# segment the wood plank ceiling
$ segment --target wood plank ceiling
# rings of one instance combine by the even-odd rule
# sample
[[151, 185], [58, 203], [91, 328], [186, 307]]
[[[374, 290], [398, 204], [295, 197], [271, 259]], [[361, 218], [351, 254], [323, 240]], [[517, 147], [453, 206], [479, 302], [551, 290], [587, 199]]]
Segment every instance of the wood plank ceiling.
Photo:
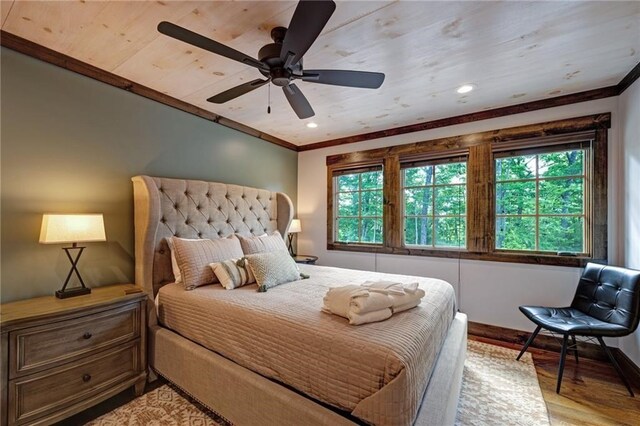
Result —
[[[207, 97], [260, 76], [257, 70], [158, 34], [156, 27], [161, 20], [174, 22], [255, 57], [259, 48], [270, 42], [269, 31], [275, 26], [287, 26], [297, 2], [117, 1], [2, 1], [1, 29], [251, 127], [299, 145], [568, 94], [617, 84], [640, 60], [640, 2], [394, 2], [340, 1], [326, 28], [304, 58], [305, 68], [348, 69], [385, 72], [387, 79], [380, 90], [354, 89], [298, 82], [317, 114], [309, 120], [298, 120], [278, 87], [271, 86], [272, 114], [267, 114], [267, 86], [220, 106], [206, 102]], [[474, 83], [476, 91], [459, 96], [454, 90], [463, 83]], [[309, 130], [305, 125], [309, 121], [317, 122], [318, 128]]]

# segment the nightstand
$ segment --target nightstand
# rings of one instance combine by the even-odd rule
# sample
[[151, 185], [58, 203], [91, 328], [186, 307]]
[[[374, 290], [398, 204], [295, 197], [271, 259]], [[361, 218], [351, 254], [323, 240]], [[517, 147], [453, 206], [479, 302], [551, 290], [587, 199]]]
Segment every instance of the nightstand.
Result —
[[146, 380], [146, 310], [147, 296], [131, 283], [93, 288], [91, 294], [62, 300], [52, 296], [19, 301], [0, 305], [0, 366], [1, 395], [0, 425], [51, 424], [90, 407], [134, 385], [136, 394], [142, 394]]
[[318, 260], [318, 256], [308, 255], [295, 255], [297, 256], [293, 256], [293, 258], [296, 263], [305, 264], [316, 264], [314, 263]]

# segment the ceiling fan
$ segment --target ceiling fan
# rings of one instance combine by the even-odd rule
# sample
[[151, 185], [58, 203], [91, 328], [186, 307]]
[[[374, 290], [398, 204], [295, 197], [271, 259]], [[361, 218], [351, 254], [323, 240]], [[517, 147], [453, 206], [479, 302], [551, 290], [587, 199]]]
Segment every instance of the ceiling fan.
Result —
[[288, 28], [276, 27], [271, 30], [271, 37], [274, 42], [263, 46], [259, 51], [257, 60], [241, 52], [201, 35], [169, 22], [163, 21], [158, 26], [158, 32], [176, 39], [214, 53], [256, 68], [267, 79], [257, 79], [237, 86], [211, 97], [206, 101], [222, 104], [256, 89], [270, 82], [281, 87], [289, 103], [299, 118], [303, 119], [311, 117], [315, 114], [307, 99], [293, 81], [297, 79], [308, 82], [349, 87], [378, 89], [382, 84], [386, 75], [382, 73], [347, 70], [304, 70], [302, 60], [304, 55], [318, 37], [336, 8], [334, 1], [328, 0], [319, 1], [311, 0], [301, 0], [297, 6]]

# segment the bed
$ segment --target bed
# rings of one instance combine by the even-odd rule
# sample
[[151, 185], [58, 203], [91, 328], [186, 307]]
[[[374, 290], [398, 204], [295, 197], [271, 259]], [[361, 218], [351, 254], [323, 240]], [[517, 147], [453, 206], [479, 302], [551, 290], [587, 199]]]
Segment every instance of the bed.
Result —
[[[259, 235], [277, 230], [285, 236], [293, 214], [293, 204], [285, 194], [238, 186], [200, 181], [134, 176], [136, 251], [136, 281], [154, 302], [149, 312], [149, 364], [152, 369], [231, 422], [238, 425], [266, 424], [343, 425], [364, 424], [397, 425], [423, 424], [438, 425], [453, 424], [459, 395], [466, 347], [466, 316], [455, 312], [455, 298], [451, 286], [439, 280], [306, 265], [300, 267], [311, 278], [282, 285], [261, 294], [252, 285], [227, 292], [218, 285], [203, 286], [189, 292], [174, 282], [166, 239], [175, 235], [186, 238], [221, 238], [232, 234]], [[420, 307], [395, 315], [387, 321], [352, 327], [343, 319], [320, 312], [322, 296], [329, 287], [381, 278], [409, 282], [417, 280], [427, 293]]]

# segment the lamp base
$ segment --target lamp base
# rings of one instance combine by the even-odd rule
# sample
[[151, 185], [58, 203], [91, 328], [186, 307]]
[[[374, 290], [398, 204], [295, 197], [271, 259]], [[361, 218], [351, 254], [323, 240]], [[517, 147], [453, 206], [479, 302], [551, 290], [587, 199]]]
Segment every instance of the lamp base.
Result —
[[60, 299], [64, 299], [77, 296], [85, 295], [91, 293], [91, 289], [86, 287], [79, 287], [75, 288], [62, 290], [58, 290], [55, 292], [55, 296]]

